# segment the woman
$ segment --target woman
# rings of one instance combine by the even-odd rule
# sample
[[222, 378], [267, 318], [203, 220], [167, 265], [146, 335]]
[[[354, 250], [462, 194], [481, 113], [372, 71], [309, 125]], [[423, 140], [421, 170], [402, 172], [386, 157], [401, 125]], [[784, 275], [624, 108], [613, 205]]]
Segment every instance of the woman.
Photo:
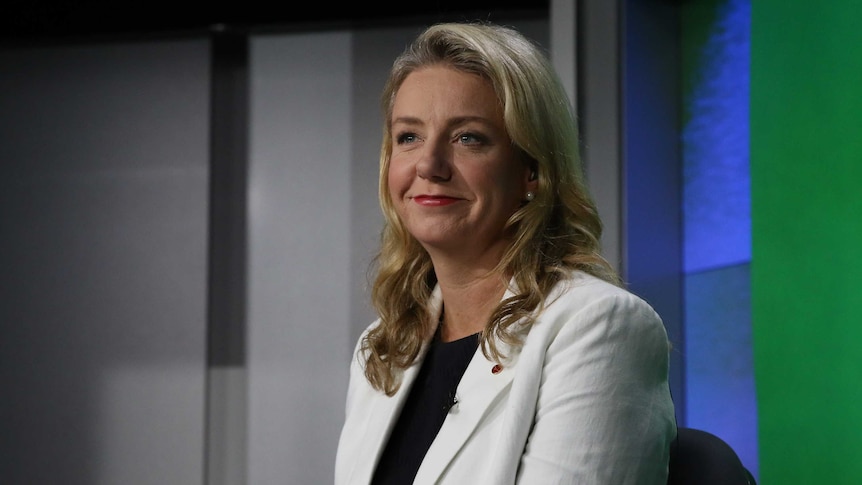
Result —
[[351, 368], [346, 417], [336, 457], [336, 484], [440, 483], [453, 484], [665, 484], [669, 445], [675, 433], [674, 412], [667, 381], [668, 343], [660, 317], [643, 301], [620, 287], [617, 274], [599, 254], [601, 222], [580, 177], [576, 123], [560, 84], [543, 53], [516, 31], [488, 24], [440, 24], [427, 28], [395, 62], [382, 96], [385, 118], [380, 171], [380, 199], [385, 221], [372, 298], [379, 317], [360, 338]]

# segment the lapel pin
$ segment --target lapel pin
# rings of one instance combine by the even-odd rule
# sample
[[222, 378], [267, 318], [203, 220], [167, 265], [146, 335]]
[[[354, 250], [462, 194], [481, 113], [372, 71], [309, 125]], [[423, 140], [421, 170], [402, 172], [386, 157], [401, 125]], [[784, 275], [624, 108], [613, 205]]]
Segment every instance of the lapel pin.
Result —
[[492, 367], [491, 372], [493, 374], [499, 374], [503, 369], [503, 368], [500, 364], [496, 364]]

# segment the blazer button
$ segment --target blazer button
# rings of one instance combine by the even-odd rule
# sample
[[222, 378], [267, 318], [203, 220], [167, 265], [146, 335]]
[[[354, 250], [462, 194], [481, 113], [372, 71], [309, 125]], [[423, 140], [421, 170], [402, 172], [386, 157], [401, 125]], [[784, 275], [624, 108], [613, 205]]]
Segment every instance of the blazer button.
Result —
[[503, 367], [499, 364], [497, 364], [493, 366], [491, 370], [492, 374], [498, 374], [502, 371]]

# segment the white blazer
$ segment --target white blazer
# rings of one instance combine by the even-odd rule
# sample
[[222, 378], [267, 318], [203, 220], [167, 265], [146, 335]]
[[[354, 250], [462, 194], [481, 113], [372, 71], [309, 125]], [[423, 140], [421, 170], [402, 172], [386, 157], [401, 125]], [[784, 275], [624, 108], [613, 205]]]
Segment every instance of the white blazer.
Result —
[[[646, 302], [631, 293], [579, 271], [573, 277], [557, 285], [544, 311], [539, 315], [519, 351], [501, 346], [510, 357], [497, 374], [491, 370], [498, 363], [487, 360], [479, 349], [472, 358], [456, 390], [457, 404], [452, 408], [418, 470], [414, 484], [491, 485], [521, 484], [658, 485], [666, 484], [670, 444], [676, 432], [674, 410], [668, 386], [668, 338], [660, 318]], [[400, 390], [392, 398], [372, 388], [364, 377], [359, 345], [351, 366], [345, 419], [337, 451], [335, 485], [368, 484], [422, 361], [405, 370]], [[441, 297], [438, 287], [433, 294], [433, 311], [439, 314]]]

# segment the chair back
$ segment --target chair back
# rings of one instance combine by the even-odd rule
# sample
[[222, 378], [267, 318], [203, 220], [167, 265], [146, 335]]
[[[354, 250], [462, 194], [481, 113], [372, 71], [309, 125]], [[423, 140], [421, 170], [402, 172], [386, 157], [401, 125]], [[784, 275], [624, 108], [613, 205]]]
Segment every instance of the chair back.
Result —
[[727, 443], [717, 436], [705, 431], [691, 428], [679, 427], [677, 436], [671, 445], [670, 454], [668, 485], [757, 485], [752, 475], [743, 465], [737, 454]]

